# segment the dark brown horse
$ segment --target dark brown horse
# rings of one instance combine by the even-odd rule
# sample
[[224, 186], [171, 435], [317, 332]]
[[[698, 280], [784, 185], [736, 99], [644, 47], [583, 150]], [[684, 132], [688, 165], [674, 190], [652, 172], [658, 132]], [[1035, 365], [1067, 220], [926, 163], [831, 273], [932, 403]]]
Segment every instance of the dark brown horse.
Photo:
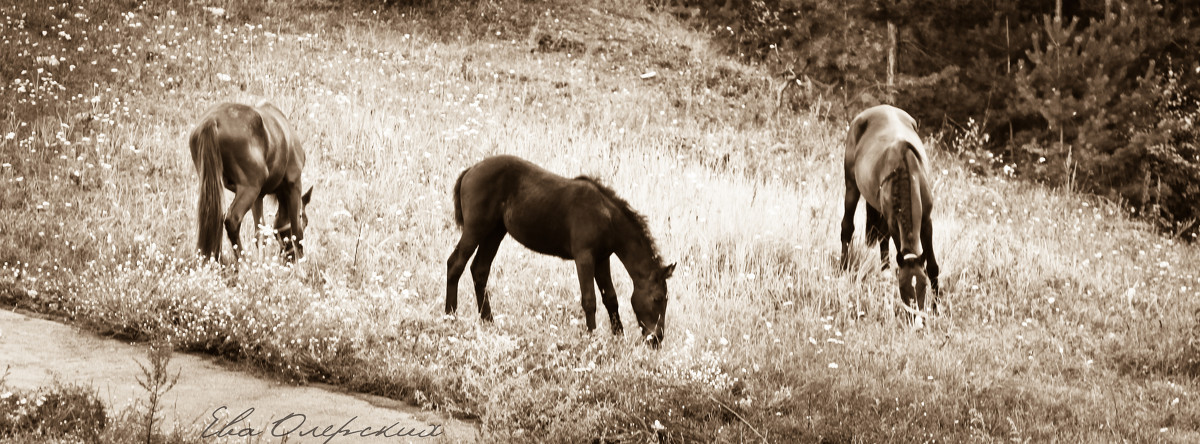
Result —
[[643, 335], [652, 346], [657, 346], [664, 336], [667, 295], [666, 279], [672, 275], [675, 264], [664, 266], [643, 218], [609, 188], [588, 177], [564, 178], [518, 157], [504, 155], [487, 158], [462, 172], [454, 185], [455, 222], [462, 228], [462, 236], [448, 260], [446, 314], [454, 313], [457, 306], [458, 282], [470, 257], [476, 255], [471, 267], [477, 301], [482, 320], [492, 321], [492, 315], [486, 288], [490, 266], [506, 233], [533, 251], [575, 261], [582, 294], [582, 304], [589, 333], [595, 329], [595, 285], [599, 286], [614, 335], [624, 331], [619, 317], [617, 297], [610, 273], [610, 256], [615, 254], [628, 271], [634, 286], [631, 302]]
[[[918, 310], [925, 310], [926, 284], [931, 285], [935, 298], [939, 292], [938, 276], [939, 270], [933, 251], [931, 213], [933, 203], [927, 174], [928, 159], [920, 138], [917, 134], [915, 120], [903, 110], [887, 105], [880, 105], [863, 111], [853, 119], [848, 133], [845, 157], [845, 175], [846, 183], [845, 208], [841, 234], [843, 267], [847, 266], [849, 249], [854, 229], [854, 215], [860, 196], [866, 200], [866, 234], [868, 243], [879, 242], [883, 268], [888, 266], [888, 240], [895, 241], [898, 279], [902, 301], [908, 306], [915, 297]], [[936, 311], [936, 301], [929, 306]]]
[[[198, 210], [199, 231], [198, 248], [203, 255], [220, 261], [222, 225], [233, 247], [235, 258], [240, 257], [242, 249], [239, 233], [242, 221], [248, 210], [253, 209], [256, 240], [262, 220], [263, 197], [273, 195], [279, 203], [274, 227], [288, 261], [303, 258], [304, 230], [307, 224], [305, 208], [311, 197], [311, 188], [302, 194], [301, 174], [305, 161], [304, 151], [281, 111], [264, 100], [253, 106], [231, 103], [222, 103], [211, 108], [191, 134], [189, 141], [191, 154], [201, 182]], [[233, 191], [235, 196], [227, 212], [222, 211], [224, 188]]]

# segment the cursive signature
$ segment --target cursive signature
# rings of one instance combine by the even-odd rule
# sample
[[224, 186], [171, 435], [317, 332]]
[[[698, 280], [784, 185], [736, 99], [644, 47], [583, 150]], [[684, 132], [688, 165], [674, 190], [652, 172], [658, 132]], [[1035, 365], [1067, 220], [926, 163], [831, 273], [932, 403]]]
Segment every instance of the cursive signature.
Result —
[[385, 427], [374, 427], [370, 426], [360, 427], [353, 424], [359, 416], [352, 417], [339, 426], [332, 425], [322, 426], [305, 425], [307, 418], [303, 413], [290, 413], [277, 420], [267, 423], [268, 427], [263, 429], [256, 429], [250, 426], [249, 418], [254, 412], [255, 408], [248, 408], [223, 424], [219, 413], [227, 410], [227, 406], [221, 406], [211, 413], [213, 420], [201, 433], [201, 438], [232, 437], [252, 437], [261, 436], [267, 433], [275, 438], [288, 436], [318, 438], [326, 438], [322, 442], [327, 444], [337, 437], [364, 437], [385, 438], [408, 437], [424, 438], [440, 436], [444, 433], [440, 425], [433, 425], [427, 428], [401, 427], [397, 421]]

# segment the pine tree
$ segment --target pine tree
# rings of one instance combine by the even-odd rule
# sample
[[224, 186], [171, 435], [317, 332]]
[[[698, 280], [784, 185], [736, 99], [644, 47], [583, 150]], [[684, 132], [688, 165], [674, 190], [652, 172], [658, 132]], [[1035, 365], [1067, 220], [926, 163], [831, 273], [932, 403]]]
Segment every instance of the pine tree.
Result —
[[1041, 19], [1042, 31], [1033, 36], [1033, 48], [1027, 52], [1027, 62], [1022, 60], [1013, 78], [1016, 89], [1013, 101], [1009, 105], [1010, 115], [1040, 118], [1046, 125], [1017, 136], [1026, 152], [1044, 160], [1048, 166], [1041, 169], [1042, 179], [1055, 183], [1072, 182], [1074, 171], [1079, 170], [1084, 188], [1099, 190], [1113, 186], [1138, 166], [1114, 161], [1113, 155], [1128, 161], [1131, 153], [1119, 152], [1127, 144], [1134, 128], [1147, 126], [1154, 116], [1152, 91], [1160, 80], [1155, 70], [1155, 61], [1145, 56], [1161, 40], [1150, 34], [1169, 27], [1148, 2], [1125, 5], [1122, 12], [1097, 21], [1082, 29], [1078, 18], [1066, 23], [1046, 15]]

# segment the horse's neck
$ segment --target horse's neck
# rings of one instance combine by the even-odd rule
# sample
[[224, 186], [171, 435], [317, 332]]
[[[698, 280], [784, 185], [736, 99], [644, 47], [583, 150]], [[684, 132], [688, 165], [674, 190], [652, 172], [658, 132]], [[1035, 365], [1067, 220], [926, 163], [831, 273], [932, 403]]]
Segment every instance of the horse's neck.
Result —
[[640, 230], [631, 227], [627, 230], [621, 230], [614, 252], [625, 267], [631, 278], [636, 282], [649, 277], [650, 273], [659, 265], [656, 254], [651, 247], [651, 243]]
[[896, 217], [900, 228], [898, 249], [906, 256], [910, 254], [921, 255], [922, 251], [922, 246], [919, 239], [923, 214], [923, 203], [921, 199], [919, 176], [921, 166], [919, 156], [913, 153], [913, 161], [908, 160], [910, 153], [906, 152], [903, 155], [902, 164], [896, 169], [892, 184]]

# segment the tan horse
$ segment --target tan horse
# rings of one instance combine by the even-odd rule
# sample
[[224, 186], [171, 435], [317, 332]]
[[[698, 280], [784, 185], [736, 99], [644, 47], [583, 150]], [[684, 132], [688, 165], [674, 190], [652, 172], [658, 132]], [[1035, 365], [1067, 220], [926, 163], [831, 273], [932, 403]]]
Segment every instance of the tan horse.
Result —
[[[304, 230], [307, 224], [305, 209], [311, 198], [311, 188], [302, 195], [301, 173], [305, 162], [305, 155], [296, 136], [279, 109], [264, 100], [253, 106], [231, 103], [222, 103], [211, 108], [191, 134], [189, 141], [191, 155], [201, 181], [198, 209], [199, 229], [198, 248], [203, 255], [219, 261], [221, 252], [221, 228], [223, 224], [236, 258], [240, 258], [242, 248], [239, 233], [242, 221], [247, 211], [253, 208], [256, 238], [262, 221], [262, 198], [272, 194], [280, 204], [274, 226], [289, 262], [303, 257]], [[223, 189], [232, 190], [235, 196], [227, 212], [223, 212]]]
[[[935, 296], [940, 293], [938, 281], [939, 268], [933, 251], [931, 213], [933, 203], [927, 171], [929, 161], [920, 138], [917, 134], [915, 120], [903, 110], [887, 105], [880, 105], [866, 110], [856, 116], [850, 125], [845, 154], [845, 177], [846, 183], [845, 208], [841, 234], [843, 267], [848, 265], [849, 246], [854, 230], [854, 215], [860, 196], [867, 201], [866, 234], [868, 243], [879, 242], [883, 268], [888, 266], [888, 238], [896, 243], [899, 285], [902, 300], [908, 306], [915, 297], [918, 310], [924, 310], [926, 284], [931, 285]], [[929, 306], [936, 310], [936, 301]]]

